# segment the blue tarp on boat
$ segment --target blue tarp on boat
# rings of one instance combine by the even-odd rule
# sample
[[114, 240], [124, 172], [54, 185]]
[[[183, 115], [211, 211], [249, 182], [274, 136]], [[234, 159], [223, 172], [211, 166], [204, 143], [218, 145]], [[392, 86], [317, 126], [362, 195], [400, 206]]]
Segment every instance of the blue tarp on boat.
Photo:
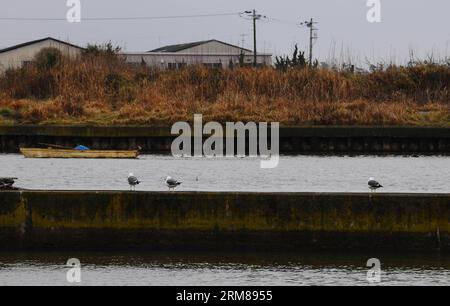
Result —
[[82, 145], [79, 145], [73, 149], [83, 151], [90, 150], [88, 147]]

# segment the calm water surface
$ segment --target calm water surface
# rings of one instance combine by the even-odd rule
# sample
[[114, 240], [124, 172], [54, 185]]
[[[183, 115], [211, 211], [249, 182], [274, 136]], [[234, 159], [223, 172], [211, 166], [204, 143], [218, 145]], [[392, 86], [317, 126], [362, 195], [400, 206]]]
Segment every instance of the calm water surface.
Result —
[[[366, 262], [372, 255], [309, 254], [295, 255], [245, 254], [226, 255], [222, 254], [195, 255], [189, 254], [138, 254], [100, 254], [96, 253], [64, 254], [33, 253], [29, 254], [18, 254], [0, 253], [0, 285], [69, 285], [65, 279], [68, 268], [64, 265], [69, 258], [75, 257], [81, 260], [82, 285], [135, 285], [198, 286], [221, 285], [227, 286], [240, 285], [270, 286], [277, 285], [368, 285]], [[375, 254], [382, 264], [381, 285], [450, 285], [450, 258], [432, 255], [389, 255]]]
[[[292, 156], [282, 157], [278, 168], [269, 170], [260, 169], [258, 159], [226, 159], [180, 159], [167, 156], [143, 156], [137, 160], [92, 160], [26, 159], [19, 155], [0, 155], [0, 176], [19, 176], [18, 186], [33, 189], [79, 189], [102, 190], [128, 190], [126, 179], [129, 172], [133, 172], [144, 182], [137, 190], [166, 190], [163, 180], [168, 174], [185, 182], [179, 190], [216, 191], [271, 191], [284, 192], [308, 191], [365, 192], [368, 177], [374, 176], [385, 185], [385, 192], [399, 192], [450, 193], [450, 157], [378, 157], [370, 156], [348, 157]], [[236, 255], [216, 254], [205, 255], [179, 254], [113, 254], [83, 253], [79, 254], [45, 253], [0, 253], [0, 285], [67, 285], [65, 264], [70, 257], [80, 258], [82, 265], [82, 285], [319, 285], [368, 285], [366, 261], [373, 256], [382, 260], [382, 285], [450, 285], [450, 258], [444, 256], [403, 254], [394, 256], [379, 254], [356, 255], [322, 254], [273, 255], [267, 254], [240, 254]]]
[[163, 179], [168, 175], [183, 181], [183, 185], [177, 190], [212, 191], [236, 191], [319, 192], [323, 191], [346, 192], [367, 192], [367, 181], [369, 177], [375, 177], [385, 185], [384, 192], [401, 192], [450, 193], [450, 157], [381, 157], [369, 156], [347, 157], [291, 156], [282, 156], [279, 165], [276, 169], [260, 169], [260, 160], [248, 158], [212, 158], [182, 159], [169, 156], [145, 155], [136, 160], [85, 160], [63, 159], [26, 159], [19, 155], [0, 155], [0, 176], [12, 176], [20, 178], [17, 185], [23, 188], [36, 189], [128, 190], [126, 179], [131, 171], [143, 181], [137, 190], [166, 190]]

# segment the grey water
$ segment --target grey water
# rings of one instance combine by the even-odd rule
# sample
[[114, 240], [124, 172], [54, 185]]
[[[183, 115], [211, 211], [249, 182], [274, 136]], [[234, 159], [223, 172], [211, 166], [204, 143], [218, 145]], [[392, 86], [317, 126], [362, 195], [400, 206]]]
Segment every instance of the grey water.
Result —
[[[413, 255], [409, 254], [399, 255], [368, 254], [360, 255], [325, 254], [317, 253], [297, 255], [291, 254], [204, 254], [135, 254], [67, 253], [0, 253], [0, 285], [17, 285], [21, 286], [46, 285], [64, 286], [69, 285], [100, 285], [104, 286], [121, 285], [168, 286], [258, 286], [353, 285], [358, 286], [383, 285], [450, 286], [450, 258], [436, 255]], [[371, 283], [367, 278], [367, 260], [372, 257], [378, 258], [381, 263], [381, 278], [379, 283]], [[65, 265], [70, 257], [80, 259], [81, 283], [69, 283], [66, 276], [70, 268]]]
[[[0, 177], [18, 177], [17, 186], [28, 189], [83, 190], [128, 190], [127, 177], [131, 171], [143, 181], [137, 190], [152, 191], [166, 190], [164, 180], [167, 174], [183, 181], [180, 191], [224, 191], [297, 192], [367, 192], [367, 179], [373, 176], [385, 185], [384, 192], [450, 193], [450, 157], [432, 156], [423, 157], [373, 156], [282, 156], [276, 169], [260, 169], [260, 159], [244, 158], [177, 158], [161, 155], [145, 155], [136, 160], [26, 159], [19, 155], [0, 155]], [[65, 264], [69, 258], [77, 258], [81, 260], [82, 285], [194, 285], [198, 286], [219, 285], [373, 285], [367, 281], [367, 259], [374, 257], [380, 259], [382, 266], [381, 285], [450, 285], [450, 257], [443, 255], [398, 254], [394, 255], [372, 254], [360, 255], [327, 253], [323, 254], [167, 254], [111, 254], [89, 253], [72, 254], [56, 252], [52, 253], [0, 253], [0, 285], [74, 285], [67, 282], [66, 277], [69, 268]]]
[[127, 177], [131, 172], [143, 182], [137, 189], [143, 191], [156, 191], [167, 190], [164, 181], [168, 175], [184, 182], [178, 190], [183, 191], [244, 191], [267, 192], [368, 192], [367, 181], [369, 177], [374, 177], [384, 185], [383, 192], [442, 193], [450, 193], [450, 157], [440, 156], [405, 157], [399, 156], [354, 156], [281, 156], [278, 167], [271, 169], [261, 169], [259, 158], [177, 158], [165, 155], [145, 155], [135, 160], [107, 160], [47, 159], [26, 159], [20, 155], [0, 155], [0, 177], [18, 177], [17, 186], [27, 189], [82, 190], [128, 190]]

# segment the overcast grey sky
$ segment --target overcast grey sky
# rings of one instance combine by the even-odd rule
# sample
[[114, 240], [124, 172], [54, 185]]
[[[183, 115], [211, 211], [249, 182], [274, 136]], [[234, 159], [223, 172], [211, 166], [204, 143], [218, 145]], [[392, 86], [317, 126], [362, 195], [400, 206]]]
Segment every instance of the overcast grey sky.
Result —
[[[117, 1], [105, 0], [81, 0], [82, 8], [81, 18], [105, 17], [161, 16], [239, 12], [255, 8], [262, 14], [281, 21], [258, 22], [258, 50], [278, 54], [288, 53], [296, 42], [305, 49], [308, 43], [308, 29], [295, 26], [295, 22], [312, 17], [318, 20], [319, 38], [316, 44], [316, 50], [322, 61], [334, 54], [338, 58], [350, 56], [355, 60], [367, 58], [372, 61], [379, 59], [403, 61], [408, 58], [409, 50], [414, 50], [416, 54], [423, 56], [432, 52], [437, 56], [443, 57], [450, 55], [450, 0], [381, 0], [382, 10], [382, 23], [369, 23], [365, 17], [369, 9], [366, 5], [367, 0], [170, 0], [159, 1], [139, 0]], [[65, 21], [14, 21], [0, 20], [0, 47], [5, 47], [30, 40], [51, 36], [77, 44], [84, 45], [89, 42], [105, 42], [110, 40], [122, 46], [128, 51], [146, 51], [163, 45], [215, 38], [239, 45], [245, 33], [246, 47], [252, 48], [252, 31], [251, 22], [237, 16], [231, 16], [191, 19], [183, 19], [120, 21], [84, 21], [71, 24]], [[0, 17], [46, 17], [65, 18], [68, 10], [65, 0], [0, 0]]]

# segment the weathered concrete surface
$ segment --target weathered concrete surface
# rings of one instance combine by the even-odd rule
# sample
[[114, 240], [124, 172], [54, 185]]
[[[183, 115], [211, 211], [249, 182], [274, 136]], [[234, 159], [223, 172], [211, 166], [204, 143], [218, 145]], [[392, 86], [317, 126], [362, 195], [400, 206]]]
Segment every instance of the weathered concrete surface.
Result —
[[[315, 126], [313, 127], [281, 127], [280, 132], [280, 147], [281, 153], [321, 153], [330, 154], [337, 153], [378, 154], [450, 154], [450, 128], [406, 127], [377, 127]], [[80, 144], [88, 145], [94, 149], [135, 149], [139, 146], [146, 152], [169, 152], [174, 136], [170, 134], [170, 127], [120, 126], [103, 127], [99, 126], [55, 126], [22, 125], [18, 126], [0, 126], [0, 152], [18, 153], [19, 147], [36, 147], [40, 143], [49, 143], [71, 147]]]
[[0, 193], [0, 250], [16, 249], [125, 250], [135, 249], [150, 250], [220, 250], [238, 251], [253, 250], [276, 251], [295, 251], [324, 249], [341, 250], [441, 251], [450, 252], [450, 194], [335, 194], [313, 193], [199, 193], [195, 192], [179, 193], [145, 192], [94, 192], [6, 191]]

